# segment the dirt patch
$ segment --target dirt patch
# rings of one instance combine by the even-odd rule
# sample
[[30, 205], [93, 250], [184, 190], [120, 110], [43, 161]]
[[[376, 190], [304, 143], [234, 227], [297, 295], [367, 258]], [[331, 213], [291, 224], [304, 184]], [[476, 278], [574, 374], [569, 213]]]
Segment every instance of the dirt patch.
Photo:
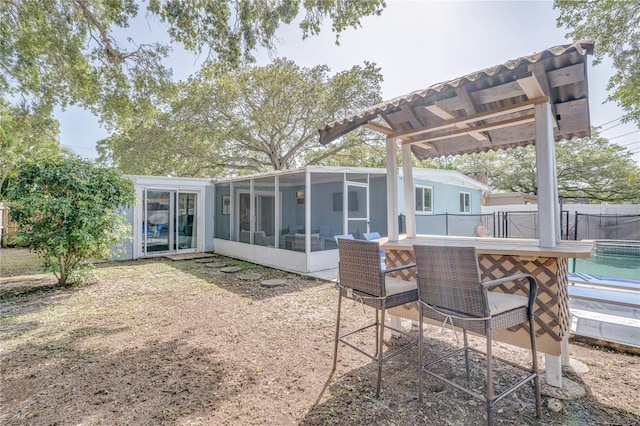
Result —
[[[39, 270], [3, 275], [0, 282], [1, 364], [0, 423], [8, 425], [129, 424], [143, 425], [174, 424], [294, 424], [463, 425], [484, 424], [484, 405], [427, 378], [424, 403], [417, 403], [417, 347], [395, 358], [385, 366], [382, 399], [375, 399], [375, 365], [358, 353], [341, 346], [337, 371], [331, 375], [337, 294], [332, 284], [225, 258], [217, 258], [232, 266], [242, 267], [243, 272], [260, 273], [262, 280], [283, 279], [287, 285], [266, 288], [257, 281], [247, 281], [192, 260], [174, 261], [162, 259], [101, 264], [96, 268], [97, 282], [80, 288], [51, 289], [23, 294], [1, 293], [5, 285], [26, 287], [48, 280]], [[588, 373], [565, 373], [588, 391], [586, 397], [573, 401], [563, 401], [559, 413], [547, 409], [548, 398], [543, 398], [543, 419], [534, 418], [532, 390], [528, 386], [498, 403], [495, 424], [640, 424], [640, 359], [636, 356], [572, 342], [569, 355], [590, 367]], [[438, 352], [457, 343], [451, 332], [429, 327], [427, 352]], [[348, 303], [343, 313], [347, 326], [353, 326], [371, 317], [371, 311], [357, 304]], [[497, 355], [516, 360], [527, 359], [528, 352], [498, 343]], [[9, 271], [13, 255], [24, 256], [21, 250], [3, 250], [3, 271]], [[508, 380], [509, 366], [498, 368], [498, 384]], [[449, 367], [453, 376], [461, 371], [455, 363]]]

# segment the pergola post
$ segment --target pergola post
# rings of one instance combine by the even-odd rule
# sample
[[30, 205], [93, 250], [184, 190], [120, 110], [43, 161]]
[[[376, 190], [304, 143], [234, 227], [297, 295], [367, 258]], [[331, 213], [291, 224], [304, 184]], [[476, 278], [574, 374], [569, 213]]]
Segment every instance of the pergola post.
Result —
[[555, 158], [555, 150], [551, 106], [548, 101], [534, 106], [536, 135], [535, 137], [538, 201], [539, 241], [539, 247], [555, 247], [558, 238], [557, 234], [559, 215], [559, 208], [557, 196], [557, 182]]
[[398, 226], [398, 203], [397, 162], [397, 153], [396, 142], [394, 138], [386, 138], [386, 144], [387, 174], [386, 178], [387, 196], [387, 219], [388, 241], [398, 241], [399, 237]]
[[[555, 247], [560, 238], [559, 231], [559, 206], [557, 186], [557, 177], [555, 155], [555, 144], [553, 134], [553, 125], [551, 107], [549, 101], [534, 106], [536, 137], [536, 160], [538, 195], [539, 241], [539, 247]], [[550, 386], [562, 387], [562, 351], [566, 345], [562, 345], [561, 356], [545, 354], [546, 380]]]
[[413, 186], [413, 170], [411, 158], [411, 149], [410, 145], [402, 145], [403, 182], [404, 198], [404, 206], [406, 225], [406, 235], [410, 238], [416, 236], [415, 213], [414, 191]]

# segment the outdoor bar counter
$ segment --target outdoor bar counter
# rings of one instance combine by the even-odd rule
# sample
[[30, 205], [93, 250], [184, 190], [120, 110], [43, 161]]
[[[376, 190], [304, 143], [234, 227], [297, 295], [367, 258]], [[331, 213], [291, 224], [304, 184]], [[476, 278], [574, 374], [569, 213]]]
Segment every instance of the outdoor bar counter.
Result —
[[[536, 277], [538, 282], [538, 290], [535, 307], [536, 337], [538, 350], [552, 356], [560, 356], [562, 351], [562, 341], [568, 334], [570, 325], [568, 291], [567, 258], [590, 258], [593, 247], [592, 243], [576, 241], [562, 241], [552, 248], [539, 247], [538, 239], [517, 239], [427, 236], [421, 235], [411, 238], [401, 235], [399, 241], [389, 241], [380, 238], [381, 247], [386, 253], [386, 264], [388, 268], [414, 263], [413, 245], [474, 246], [477, 250], [483, 282], [520, 273], [529, 273]], [[524, 326], [516, 329], [505, 330], [495, 334], [496, 339], [525, 348], [529, 348], [528, 332]], [[417, 303], [390, 309], [389, 314], [418, 321]], [[526, 286], [521, 283], [510, 283], [497, 287], [496, 290], [524, 295]], [[397, 278], [415, 281], [415, 267], [398, 272]]]

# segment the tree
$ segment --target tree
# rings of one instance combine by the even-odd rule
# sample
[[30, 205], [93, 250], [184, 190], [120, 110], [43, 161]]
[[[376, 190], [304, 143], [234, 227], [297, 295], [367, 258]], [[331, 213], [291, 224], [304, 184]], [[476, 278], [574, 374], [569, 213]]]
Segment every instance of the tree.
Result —
[[321, 22], [327, 18], [332, 22], [332, 30], [338, 35], [348, 27], [359, 27], [361, 17], [380, 14], [385, 5], [383, 0], [346, 1], [306, 0], [261, 1], [245, 0], [204, 0], [200, 1], [148, 0], [145, 14], [149, 21], [157, 20], [168, 29], [164, 40], [149, 44], [140, 43], [127, 28], [140, 13], [140, 3], [134, 0], [3, 0], [0, 5], [0, 91], [42, 104], [61, 105], [78, 104], [93, 111], [108, 124], [113, 124], [118, 116], [129, 117], [152, 109], [155, 99], [169, 80], [171, 73], [162, 62], [171, 49], [171, 43], [179, 43], [186, 49], [224, 67], [236, 67], [244, 60], [252, 60], [252, 54], [259, 46], [273, 51], [276, 31], [281, 24], [289, 24], [302, 12], [301, 28], [303, 37], [319, 33]]
[[570, 30], [567, 36], [576, 39], [596, 38], [594, 65], [600, 63], [605, 56], [611, 56], [617, 72], [610, 80], [606, 90], [612, 91], [608, 99], [617, 102], [619, 106], [625, 110], [626, 114], [623, 118], [624, 122], [634, 121], [640, 126], [640, 3], [636, 0], [608, 0], [590, 1], [556, 0], [553, 6], [561, 11], [556, 23]]
[[[626, 148], [610, 142], [592, 130], [593, 136], [589, 138], [576, 138], [568, 140], [562, 140], [556, 143], [556, 161], [559, 196], [565, 198], [585, 198], [597, 202], [635, 203], [640, 202], [640, 180], [630, 180], [629, 177], [636, 168], [630, 152]], [[461, 156], [449, 160], [446, 167], [455, 169], [464, 173], [487, 172], [490, 187], [495, 190], [537, 194], [535, 155], [535, 146], [531, 145], [526, 147]]]
[[278, 59], [268, 66], [260, 67], [245, 66], [234, 72], [212, 72], [207, 68], [181, 85], [176, 96], [158, 109], [152, 117], [141, 117], [137, 123], [98, 143], [101, 160], [110, 160], [124, 173], [196, 176], [218, 176], [224, 173], [251, 173], [292, 168], [310, 164], [324, 164], [333, 154], [361, 145], [365, 136], [360, 132], [328, 147], [319, 145], [317, 129], [325, 123], [379, 102], [381, 75], [375, 64], [366, 63], [330, 77], [328, 66], [317, 66], [310, 69], [300, 67], [287, 59]]
[[17, 239], [41, 257], [47, 270], [54, 273], [61, 286], [73, 281], [74, 273], [78, 271], [81, 261], [104, 258], [112, 253], [111, 247], [131, 232], [120, 209], [135, 203], [135, 194], [132, 182], [111, 169], [97, 166], [90, 162], [79, 158], [58, 156], [41, 161], [25, 161], [17, 167], [16, 176], [10, 179], [8, 193], [11, 220], [18, 223]]
[[27, 158], [39, 159], [45, 157], [58, 155], [61, 151], [58, 139], [59, 126], [57, 120], [51, 118], [51, 110], [45, 106], [34, 105], [30, 108], [25, 105], [21, 107], [12, 106], [4, 99], [0, 97], [0, 200], [3, 200], [6, 179], [13, 173], [16, 165]]

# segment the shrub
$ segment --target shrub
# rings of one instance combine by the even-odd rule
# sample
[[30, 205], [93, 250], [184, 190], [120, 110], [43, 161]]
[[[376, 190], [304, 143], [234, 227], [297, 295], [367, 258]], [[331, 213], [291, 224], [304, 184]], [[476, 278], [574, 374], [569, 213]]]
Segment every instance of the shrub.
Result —
[[10, 219], [18, 223], [16, 239], [42, 258], [45, 268], [56, 275], [59, 284], [66, 285], [70, 277], [81, 277], [83, 273], [74, 273], [84, 260], [108, 258], [113, 252], [111, 248], [131, 235], [130, 228], [126, 223], [122, 208], [132, 205], [135, 201], [133, 183], [114, 170], [76, 157], [56, 157], [39, 161], [26, 161], [18, 165], [15, 176], [10, 179], [7, 194], [10, 210]]

